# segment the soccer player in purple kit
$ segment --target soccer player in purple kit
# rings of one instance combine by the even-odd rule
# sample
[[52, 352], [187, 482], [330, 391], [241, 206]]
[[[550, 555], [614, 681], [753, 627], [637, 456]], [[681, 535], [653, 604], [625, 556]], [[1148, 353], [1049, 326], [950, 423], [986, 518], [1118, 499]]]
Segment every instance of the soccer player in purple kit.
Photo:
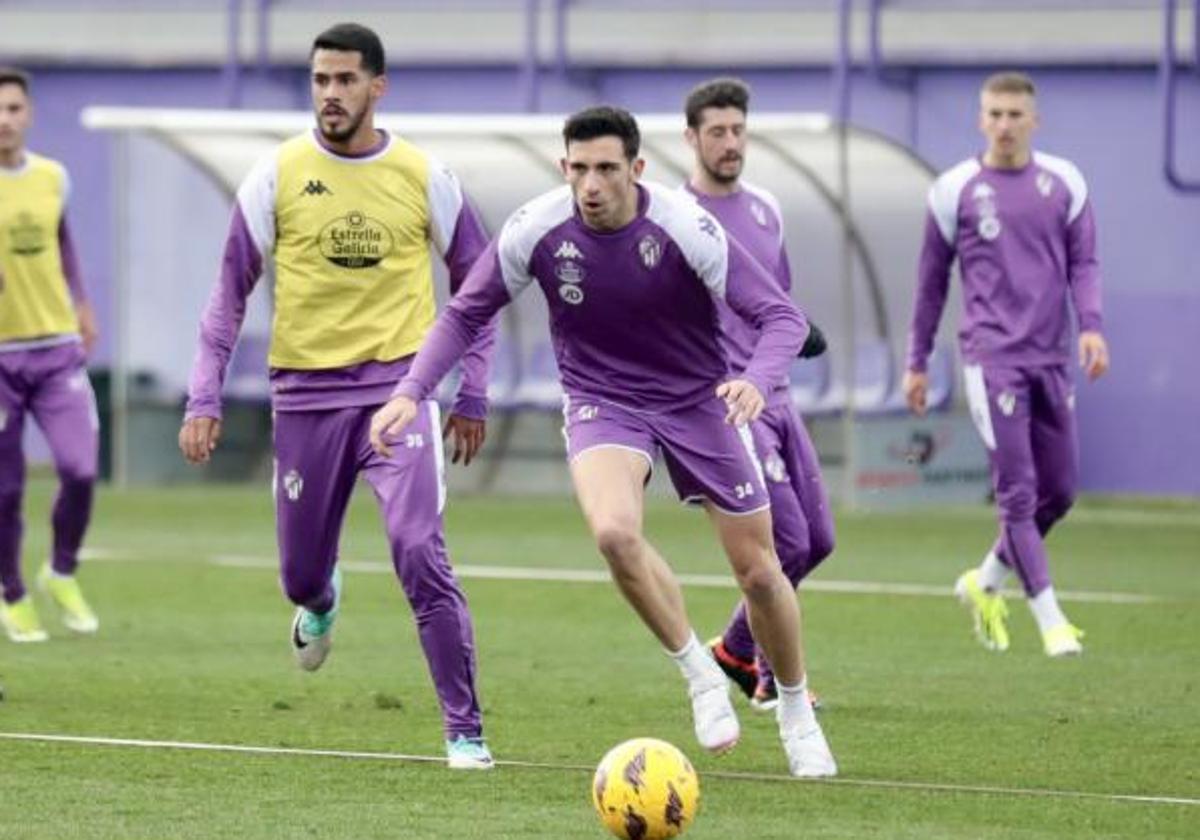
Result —
[[67, 170], [59, 163], [26, 150], [25, 138], [32, 121], [32, 100], [29, 76], [15, 69], [0, 69], [0, 587], [0, 621], [12, 642], [40, 642], [48, 638], [21, 577], [20, 554], [25, 463], [22, 440], [26, 414], [31, 414], [50, 446], [60, 486], [52, 514], [53, 546], [50, 561], [39, 571], [38, 582], [61, 610], [64, 625], [75, 633], [90, 634], [98, 631], [98, 620], [83, 595], [75, 576], [79, 550], [91, 516], [98, 463], [98, 419], [93, 392], [85, 369], [86, 359], [98, 336], [96, 323], [84, 289], [66, 213], [71, 188]]
[[[784, 293], [791, 293], [792, 279], [785, 243], [779, 201], [768, 191], [741, 178], [747, 142], [747, 117], [751, 91], [742, 80], [719, 78], [700, 84], [690, 92], [685, 104], [686, 139], [696, 155], [693, 171], [686, 188], [773, 277]], [[834, 529], [830, 504], [822, 481], [816, 451], [803, 423], [791, 403], [787, 381], [777, 382], [766, 396], [767, 404], [760, 418], [751, 424], [756, 451], [763, 466], [770, 503], [774, 542], [783, 570], [794, 587], [834, 550]], [[744, 602], [739, 604], [722, 634], [708, 643], [715, 659], [758, 709], [772, 709], [778, 700], [774, 676], [761, 648], [755, 645]], [[745, 369], [753, 353], [758, 331], [722, 302], [718, 301], [723, 343], [736, 373]], [[815, 354], [818, 349], [807, 346], [820, 334], [813, 330], [801, 355]]]
[[1074, 413], [1075, 398], [1070, 370], [1071, 304], [1078, 319], [1078, 360], [1089, 381], [1105, 374], [1110, 361], [1102, 333], [1101, 300], [1093, 215], [1084, 178], [1070, 161], [1032, 150], [1031, 137], [1038, 124], [1034, 83], [1023, 73], [1005, 72], [988, 77], [981, 89], [980, 128], [987, 142], [986, 151], [942, 173], [931, 188], [903, 390], [913, 412], [924, 413], [927, 387], [926, 365], [945, 301], [952, 262], [958, 258], [963, 285], [963, 319], [959, 330], [971, 416], [988, 451], [1000, 523], [999, 537], [978, 568], [969, 569], [959, 577], [954, 590], [971, 614], [978, 640], [991, 651], [1008, 649], [1007, 609], [999, 591], [1010, 570], [1017, 573], [1042, 636], [1044, 652], [1053, 657], [1082, 653], [1082, 632], [1068, 620], [1054, 596], [1043, 537], [1072, 505], [1077, 485], [1078, 453]]
[[[807, 332], [806, 321], [773, 279], [695, 201], [676, 190], [641, 182], [640, 134], [634, 118], [624, 110], [601, 105], [572, 115], [563, 128], [566, 153], [560, 164], [568, 184], [532, 200], [512, 215], [443, 313], [391, 401], [372, 418], [371, 439], [378, 452], [387, 453], [418, 414], [418, 407], [493, 315], [535, 281], [547, 299], [553, 345], [565, 394], [564, 411], [568, 461], [580, 507], [619, 589], [678, 666], [688, 685], [698, 742], [713, 753], [731, 748], [741, 735], [724, 674], [691, 629], [678, 579], [643, 534], [644, 490], [656, 452], [661, 452], [680, 498], [705, 506], [748, 603], [749, 621], [774, 666], [782, 697], [776, 713], [790, 772], [798, 776], [836, 775], [836, 765], [807, 697], [797, 602], [772, 547], [769, 502], [746, 424], [762, 412], [765, 396], [783, 379]], [[753, 355], [740, 374], [732, 375], [721, 343], [714, 299], [722, 299], [760, 331]]]
[[482, 734], [472, 622], [464, 595], [452, 571], [443, 538], [444, 475], [443, 434], [454, 434], [454, 459], [469, 463], [484, 438], [487, 354], [494, 332], [486, 328], [465, 357], [461, 389], [443, 433], [436, 401], [425, 400], [403, 444], [388, 458], [376, 456], [368, 442], [369, 419], [407, 369], [435, 317], [430, 242], [448, 264], [452, 292], [486, 245], [486, 235], [453, 174], [425, 152], [374, 126], [375, 107], [388, 88], [383, 48], [375, 32], [356, 24], [338, 24], [316, 37], [311, 54], [311, 85], [317, 128], [292, 138], [259, 161], [239, 189], [219, 279], [203, 316], [179, 446], [190, 463], [207, 462], [220, 437], [221, 385], [250, 295], [269, 257], [274, 263], [274, 311], [269, 359], [274, 423], [275, 478], [273, 486], [283, 589], [297, 606], [289, 635], [299, 666], [310, 671], [320, 668], [329, 652], [341, 587], [336, 567], [340, 527], [358, 474], [365, 476], [380, 506], [396, 572], [411, 605], [443, 715], [449, 767], [486, 770], [494, 764]]

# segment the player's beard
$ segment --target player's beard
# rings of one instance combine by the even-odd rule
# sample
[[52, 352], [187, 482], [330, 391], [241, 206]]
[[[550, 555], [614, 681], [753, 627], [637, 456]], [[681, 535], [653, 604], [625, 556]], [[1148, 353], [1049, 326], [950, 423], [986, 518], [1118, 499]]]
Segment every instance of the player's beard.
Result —
[[[743, 166], [743, 159], [739, 156], [736, 160], [737, 166], [730, 175], [728, 171], [722, 171], [716, 166], [710, 166], [706, 162], [703, 164], [706, 171], [711, 178], [718, 183], [725, 185], [735, 183], [740, 177]], [[718, 166], [722, 163], [732, 159], [723, 158], [718, 162]]]
[[333, 143], [343, 143], [352, 138], [361, 125], [366, 115], [366, 107], [356, 114], [345, 112], [348, 121], [345, 127], [336, 131], [327, 128], [323, 115], [318, 115], [318, 125], [322, 135], [326, 141]]

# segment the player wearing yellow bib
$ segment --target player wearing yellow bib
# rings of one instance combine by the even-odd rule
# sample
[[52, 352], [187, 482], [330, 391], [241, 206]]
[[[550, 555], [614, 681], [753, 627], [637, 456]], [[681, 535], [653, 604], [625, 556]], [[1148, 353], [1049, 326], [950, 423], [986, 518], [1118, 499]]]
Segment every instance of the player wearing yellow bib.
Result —
[[[357, 476], [361, 473], [373, 488], [385, 520], [394, 567], [409, 600], [442, 709], [450, 767], [490, 768], [476, 692], [473, 631], [466, 600], [452, 572], [443, 537], [444, 462], [438, 404], [431, 400], [422, 404], [422, 419], [390, 459], [375, 455], [368, 442], [369, 420], [422, 343], [436, 316], [430, 246], [436, 247], [449, 269], [451, 291], [455, 291], [486, 244], [485, 232], [452, 173], [425, 152], [373, 126], [374, 109], [387, 87], [383, 49], [375, 32], [354, 24], [339, 24], [316, 37], [311, 55], [311, 84], [318, 129], [285, 141], [257, 164], [239, 188], [220, 278], [202, 318], [199, 352], [193, 368], [180, 446], [189, 462], [206, 462], [220, 438], [220, 386], [243, 319], [246, 301], [269, 259], [274, 263], [274, 310], [269, 357], [274, 427], [276, 520], [283, 588], [296, 607], [290, 639], [301, 668], [319, 669], [329, 651], [341, 584], [336, 569], [339, 531]], [[488, 333], [464, 362], [462, 384], [444, 433], [454, 433], [454, 459], [469, 462], [484, 439]]]
[[65, 212], [70, 189], [68, 174], [60, 163], [27, 151], [24, 139], [33, 119], [29, 76], [14, 69], [0, 69], [0, 587], [0, 623], [13, 642], [41, 642], [48, 638], [22, 580], [20, 565], [21, 507], [25, 478], [25, 460], [22, 443], [26, 414], [31, 415], [49, 443], [61, 486], [52, 513], [53, 545], [51, 557], [38, 576], [40, 584], [62, 610], [65, 627], [80, 633], [95, 633], [99, 626], [75, 579], [80, 546], [90, 519], [98, 457], [98, 422], [92, 390], [85, 368], [86, 356], [97, 336], [95, 321], [85, 294]]

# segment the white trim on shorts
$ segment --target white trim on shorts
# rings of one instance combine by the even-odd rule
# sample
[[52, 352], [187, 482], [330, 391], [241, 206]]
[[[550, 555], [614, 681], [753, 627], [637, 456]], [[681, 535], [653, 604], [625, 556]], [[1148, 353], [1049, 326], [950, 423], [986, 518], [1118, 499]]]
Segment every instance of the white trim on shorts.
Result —
[[770, 509], [771, 506], [769, 500], [761, 506], [747, 511], [731, 511], [724, 508], [719, 505], [713, 500], [707, 496], [702, 494], [695, 494], [681, 499], [680, 503], [684, 505], [695, 505], [707, 502], [714, 508], [723, 514], [736, 517], [752, 515]]
[[971, 418], [986, 448], [990, 451], [996, 450], [996, 439], [990, 413], [990, 403], [987, 393], [982, 365], [977, 364], [964, 366], [963, 371], [966, 394]]
[[[584, 454], [591, 451], [604, 448], [612, 448], [637, 453], [646, 459], [649, 472], [646, 479], [648, 482], [653, 473], [654, 469], [654, 465], [652, 456], [643, 450], [636, 447], [615, 443], [597, 443], [581, 450], [568, 458], [568, 465], [573, 464], [575, 460]], [[566, 431], [564, 426], [564, 436]]]
[[440, 407], [436, 400], [425, 400], [428, 407], [431, 423], [430, 433], [434, 450], [435, 466], [435, 473], [438, 489], [438, 500], [437, 511], [440, 516], [443, 511], [447, 496], [447, 488], [445, 478], [445, 459], [443, 439], [441, 434]]

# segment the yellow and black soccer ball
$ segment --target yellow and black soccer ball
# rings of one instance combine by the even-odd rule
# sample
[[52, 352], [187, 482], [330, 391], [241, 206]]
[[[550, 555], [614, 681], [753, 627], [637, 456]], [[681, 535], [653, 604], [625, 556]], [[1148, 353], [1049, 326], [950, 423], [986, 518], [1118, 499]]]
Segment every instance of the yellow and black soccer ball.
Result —
[[593, 803], [602, 821], [611, 833], [623, 840], [662, 840], [680, 835], [694, 821], [699, 801], [699, 784], [696, 772], [682, 752], [667, 742], [651, 738], [638, 738], [621, 743], [608, 752], [597, 767], [592, 786]]

